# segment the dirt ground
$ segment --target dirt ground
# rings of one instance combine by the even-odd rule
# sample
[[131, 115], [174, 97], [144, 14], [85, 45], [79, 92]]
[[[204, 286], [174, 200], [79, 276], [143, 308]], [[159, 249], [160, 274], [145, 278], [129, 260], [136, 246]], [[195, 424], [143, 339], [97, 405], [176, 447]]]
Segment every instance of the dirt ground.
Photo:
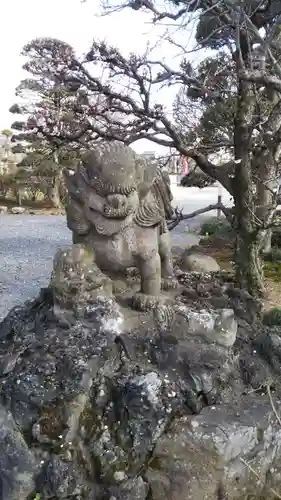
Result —
[[[216, 247], [204, 245], [204, 253], [209, 255], [216, 259], [219, 264], [221, 269], [229, 271], [233, 270], [233, 258], [232, 249], [230, 245], [226, 245], [223, 247]], [[275, 307], [281, 307], [281, 283], [273, 279], [265, 277], [266, 291], [266, 296], [264, 300], [264, 310], [266, 311], [271, 309]]]

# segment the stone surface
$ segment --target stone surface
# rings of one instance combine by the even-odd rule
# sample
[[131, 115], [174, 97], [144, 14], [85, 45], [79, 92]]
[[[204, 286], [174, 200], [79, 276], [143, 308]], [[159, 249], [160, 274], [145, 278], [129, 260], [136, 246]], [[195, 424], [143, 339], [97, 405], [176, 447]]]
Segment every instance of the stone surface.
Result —
[[180, 259], [180, 265], [181, 269], [185, 271], [200, 272], [215, 272], [220, 270], [220, 266], [214, 258], [208, 255], [204, 255], [203, 253], [196, 252], [189, 249], [183, 253]]
[[6, 214], [1, 217], [0, 232], [0, 252], [1, 256], [0, 277], [0, 321], [5, 316], [12, 307], [21, 304], [26, 300], [37, 295], [40, 288], [48, 285], [52, 271], [54, 255], [59, 247], [63, 247], [71, 244], [71, 233], [65, 226], [65, 217], [53, 217]]
[[35, 456], [29, 448], [23, 436], [16, 427], [13, 416], [0, 404], [0, 496], [1, 500], [8, 500], [25, 499], [34, 490], [35, 484], [34, 480], [36, 476], [37, 468], [37, 461]]
[[70, 200], [67, 207], [67, 225], [73, 233], [73, 243], [82, 243], [94, 251], [96, 264], [100, 269], [111, 277], [117, 273], [124, 273], [127, 268], [135, 267], [139, 269], [141, 281], [141, 296], [137, 296], [134, 301], [135, 307], [141, 309], [153, 306], [154, 300], [159, 301], [161, 287], [167, 289], [177, 287], [177, 282], [174, 278], [170, 236], [166, 220], [172, 217], [173, 211], [169, 176], [165, 172], [136, 155], [132, 149], [117, 141], [99, 144], [83, 158], [82, 165], [73, 173], [65, 172], [65, 178]]
[[222, 406], [204, 408], [199, 416], [190, 419], [183, 417], [174, 422], [168, 432], [159, 439], [154, 451], [154, 457], [147, 472], [146, 477], [151, 486], [153, 500], [160, 500], [167, 498], [182, 500], [195, 500], [226, 499], [231, 500], [243, 498], [260, 499], [272, 499], [277, 498], [270, 489], [273, 484], [281, 482], [280, 453], [279, 449], [281, 436], [281, 428], [272, 412], [270, 404], [265, 402], [264, 398], [252, 395], [242, 399], [235, 407], [226, 409]]
[[54, 312], [57, 318], [67, 325], [70, 322], [75, 322], [75, 318], [85, 314], [85, 304], [90, 305], [101, 293], [105, 293], [107, 296], [111, 296], [113, 291], [113, 284], [109, 277], [102, 273], [95, 263], [95, 257], [93, 252], [90, 248], [85, 248], [80, 244], [75, 244], [69, 249], [59, 249], [54, 258], [54, 262], [50, 285], [53, 291], [54, 308]]
[[176, 267], [176, 274], [181, 286], [185, 286], [182, 292], [182, 301], [191, 308], [200, 309], [233, 309], [236, 317], [251, 324], [255, 322], [256, 318], [261, 316], [262, 306], [262, 302], [256, 300], [246, 291], [236, 287], [233, 282], [235, 277], [230, 273], [222, 271], [206, 273], [190, 272], [186, 273]]
[[10, 211], [11, 211], [12, 214], [22, 214], [26, 211], [25, 207], [12, 207]]
[[[40, 499], [71, 500], [189, 500], [247, 499], [273, 498], [269, 488], [280, 489], [281, 429], [268, 398], [266, 387], [270, 384], [275, 390], [272, 397], [279, 412], [279, 394], [281, 347], [278, 331], [266, 327], [257, 321], [251, 325], [244, 320], [258, 311], [250, 297], [240, 293], [220, 275], [179, 274], [181, 288], [167, 295], [169, 301], [165, 304], [158, 302], [150, 311], [139, 312], [130, 308], [124, 294], [114, 296], [111, 289], [104, 286], [99, 273], [95, 274], [95, 258], [78, 244], [56, 254], [50, 288], [42, 289], [37, 298], [11, 311], [0, 325], [0, 364], [2, 415], [0, 410], [1, 433], [0, 485], [4, 484], [8, 467], [13, 459], [15, 465], [5, 484], [3, 500], [31, 500], [40, 494]], [[56, 303], [69, 310], [71, 321], [62, 322], [56, 313]], [[224, 306], [216, 310], [212, 302], [215, 296], [224, 300]], [[78, 313], [74, 308], [77, 298], [80, 305]]]
[[198, 311], [187, 311], [188, 326], [191, 333], [203, 336], [208, 341], [212, 343], [216, 343], [223, 346], [228, 347], [232, 346], [236, 340], [237, 328], [237, 322], [234, 317], [234, 311], [231, 309], [221, 309], [223, 310], [211, 311], [202, 310]]

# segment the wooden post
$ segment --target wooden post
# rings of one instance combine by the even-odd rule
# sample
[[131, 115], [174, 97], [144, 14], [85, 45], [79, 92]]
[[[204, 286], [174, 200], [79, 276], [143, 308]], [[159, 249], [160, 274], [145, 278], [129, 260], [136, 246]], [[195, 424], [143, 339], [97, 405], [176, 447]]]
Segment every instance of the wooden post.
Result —
[[[218, 191], [217, 203], [220, 204], [222, 203], [222, 186], [220, 185], [219, 184]], [[217, 210], [217, 217], [220, 218], [222, 214], [221, 210], [219, 207]]]

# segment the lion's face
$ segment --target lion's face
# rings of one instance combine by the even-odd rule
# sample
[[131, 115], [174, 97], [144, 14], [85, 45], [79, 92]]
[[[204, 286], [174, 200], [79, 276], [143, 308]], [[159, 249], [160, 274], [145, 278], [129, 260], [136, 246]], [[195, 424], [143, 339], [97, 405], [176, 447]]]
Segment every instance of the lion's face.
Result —
[[108, 159], [107, 149], [105, 152], [99, 150], [91, 152], [84, 160], [81, 172], [88, 187], [92, 194], [92, 200], [95, 196], [95, 203], [89, 203], [90, 210], [97, 210], [97, 199], [99, 199], [99, 206], [103, 209], [99, 210], [100, 215], [108, 219], [125, 219], [136, 211], [139, 203], [139, 199], [137, 189], [137, 179], [134, 162], [128, 160], [124, 154], [124, 149], [118, 149]]
[[73, 198], [73, 205], [77, 199], [77, 215], [78, 221], [83, 218], [83, 222], [91, 224], [99, 234], [111, 235], [119, 232], [133, 220], [133, 215], [137, 212], [139, 208], [141, 192], [140, 187], [142, 180], [144, 169], [139, 166], [134, 153], [131, 149], [119, 143], [104, 143], [85, 154], [82, 161], [72, 178], [68, 178], [67, 183], [68, 189]]

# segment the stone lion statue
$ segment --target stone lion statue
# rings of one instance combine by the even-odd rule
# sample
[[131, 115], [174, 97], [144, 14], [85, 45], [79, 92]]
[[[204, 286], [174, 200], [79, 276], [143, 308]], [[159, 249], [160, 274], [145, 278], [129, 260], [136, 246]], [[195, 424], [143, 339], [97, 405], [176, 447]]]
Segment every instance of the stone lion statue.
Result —
[[172, 198], [169, 176], [158, 167], [147, 163], [130, 148], [122, 143], [116, 141], [101, 143], [85, 154], [80, 166], [71, 175], [69, 171], [64, 172], [69, 198], [67, 209], [67, 226], [73, 233], [73, 243], [81, 243], [94, 251], [96, 262], [101, 271], [110, 276], [111, 273], [124, 273], [129, 268], [135, 267], [139, 269], [141, 280], [141, 292], [138, 299], [142, 304], [160, 295], [161, 284], [164, 289], [175, 288], [177, 284], [173, 271], [170, 236], [166, 221], [173, 216]]

